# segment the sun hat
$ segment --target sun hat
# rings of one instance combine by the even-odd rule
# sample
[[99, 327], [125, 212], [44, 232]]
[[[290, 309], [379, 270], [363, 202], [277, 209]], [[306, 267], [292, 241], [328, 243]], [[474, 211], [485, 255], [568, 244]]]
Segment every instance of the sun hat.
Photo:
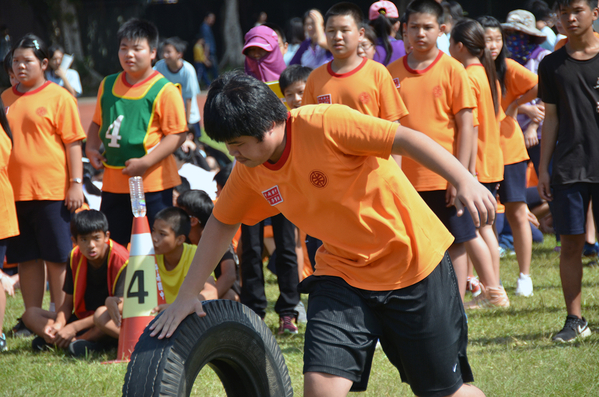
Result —
[[389, 18], [399, 18], [398, 10], [394, 3], [390, 1], [377, 1], [370, 6], [369, 13], [369, 20], [373, 20], [377, 19], [380, 14], [384, 15]]
[[255, 27], [248, 31], [245, 36], [245, 43], [241, 53], [245, 53], [246, 49], [250, 47], [258, 47], [270, 52], [278, 45], [278, 37], [275, 31], [270, 28], [266, 26], [262, 25]]
[[536, 28], [536, 21], [534, 16], [531, 12], [524, 10], [519, 9], [510, 12], [506, 18], [506, 22], [501, 24], [503, 30], [510, 29], [522, 32], [529, 35], [542, 38], [546, 38], [546, 34], [542, 32]]

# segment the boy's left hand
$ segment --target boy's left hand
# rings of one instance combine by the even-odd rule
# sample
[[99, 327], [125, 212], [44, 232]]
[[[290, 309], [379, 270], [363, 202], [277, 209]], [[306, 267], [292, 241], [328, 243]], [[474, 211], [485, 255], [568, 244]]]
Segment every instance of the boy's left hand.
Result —
[[84, 201], [84, 196], [81, 184], [77, 183], [72, 183], [68, 190], [65, 199], [65, 206], [72, 212], [80, 208]]
[[125, 161], [125, 167], [122, 171], [123, 174], [131, 176], [143, 176], [149, 167], [146, 164], [145, 160], [142, 158], [133, 158]]
[[55, 344], [59, 347], [64, 349], [68, 348], [69, 345], [76, 336], [76, 331], [71, 325], [67, 325], [61, 329], [56, 333], [55, 338]]
[[471, 214], [475, 227], [479, 227], [493, 224], [497, 208], [497, 204], [495, 199], [488, 189], [487, 189], [474, 178], [466, 178], [463, 182], [458, 185], [455, 203], [458, 217], [463, 215], [465, 207]]
[[446, 195], [445, 200], [446, 198], [446, 207], [451, 207], [455, 205], [456, 192], [456, 188], [452, 185], [448, 183], [448, 187], [446, 190]]

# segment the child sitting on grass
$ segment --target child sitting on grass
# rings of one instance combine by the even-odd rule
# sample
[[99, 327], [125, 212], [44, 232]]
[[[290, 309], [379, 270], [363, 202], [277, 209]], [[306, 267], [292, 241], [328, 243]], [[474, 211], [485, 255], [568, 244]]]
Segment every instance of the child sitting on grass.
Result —
[[[192, 244], [198, 244], [202, 235], [205, 226], [212, 213], [214, 205], [212, 201], [206, 192], [198, 190], [191, 190], [180, 195], [177, 201], [177, 206], [185, 211], [191, 219], [191, 230], [189, 234], [189, 239]], [[207, 284], [215, 284], [218, 294], [218, 299], [225, 299], [239, 301], [240, 288], [238, 266], [238, 259], [231, 244], [228, 249], [216, 267], [213, 276], [209, 277]]]
[[[170, 305], [176, 298], [196, 251], [197, 246], [185, 242], [191, 230], [191, 224], [189, 215], [181, 209], [176, 207], [169, 207], [160, 211], [156, 216], [152, 230], [152, 237], [157, 264], [165, 295], [166, 304], [160, 305], [153, 309], [152, 314], [157, 314]], [[122, 316], [122, 289], [120, 294], [107, 298], [104, 306], [97, 311], [95, 317], [95, 325], [105, 333], [114, 338], [119, 338]], [[208, 281], [199, 295], [200, 300], [218, 299], [217, 290], [213, 282]]]
[[86, 352], [98, 350], [103, 346], [99, 342], [106, 334], [94, 324], [94, 313], [105, 301], [107, 297], [117, 295], [122, 296], [125, 278], [121, 276], [129, 258], [129, 253], [126, 248], [111, 240], [107, 220], [104, 214], [95, 210], [87, 210], [75, 214], [71, 222], [72, 241], [77, 246], [70, 252], [63, 290], [66, 295], [65, 301], [55, 313], [36, 307], [28, 308], [23, 316], [23, 321], [28, 328], [38, 335], [32, 342], [33, 351], [45, 349], [49, 345], [55, 345], [68, 350], [73, 356], [85, 356]]

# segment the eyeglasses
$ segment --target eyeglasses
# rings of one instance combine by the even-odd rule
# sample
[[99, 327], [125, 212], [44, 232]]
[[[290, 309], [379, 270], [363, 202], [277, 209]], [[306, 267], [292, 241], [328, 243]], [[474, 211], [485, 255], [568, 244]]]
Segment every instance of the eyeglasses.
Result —
[[370, 43], [362, 43], [358, 46], [362, 49], [366, 51], [374, 47], [374, 44]]

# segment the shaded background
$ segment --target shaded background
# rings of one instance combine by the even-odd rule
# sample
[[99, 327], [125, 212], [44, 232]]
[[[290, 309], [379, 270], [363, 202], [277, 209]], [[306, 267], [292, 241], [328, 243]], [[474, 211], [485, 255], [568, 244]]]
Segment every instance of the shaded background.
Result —
[[[299, 1], [277, 0], [178, 0], [174, 5], [158, 0], [0, 0], [0, 25], [6, 25], [13, 42], [26, 33], [33, 32], [45, 40], [48, 45], [53, 42], [63, 45], [68, 51], [73, 45], [73, 36], [77, 36], [75, 42], [80, 44], [82, 54], [76, 57], [77, 61], [74, 67], [80, 72], [84, 86], [84, 93], [94, 94], [101, 77], [120, 70], [117, 55], [116, 33], [121, 23], [134, 16], [148, 19], [156, 24], [162, 37], [178, 36], [190, 43], [184, 59], [193, 62], [192, 48], [205, 15], [212, 10], [216, 15], [216, 22], [213, 29], [217, 42], [217, 55], [221, 58], [224, 51], [223, 35], [227, 30], [227, 24], [224, 20], [224, 8], [227, 3], [236, 2], [239, 10], [239, 22], [243, 34], [253, 26], [260, 12], [265, 11], [268, 15], [268, 21], [284, 28], [287, 21], [294, 17], [301, 17], [308, 9], [317, 8], [323, 13], [338, 0], [307, 0]], [[502, 1], [490, 0], [465, 0], [460, 3], [469, 16], [492, 15], [503, 22], [508, 12], [519, 7], [523, 1], [509, 0]], [[355, 0], [366, 15], [373, 0]], [[407, 0], [394, 1], [401, 13], [407, 4]], [[64, 26], [73, 26], [74, 20], [78, 25], [78, 35]]]

